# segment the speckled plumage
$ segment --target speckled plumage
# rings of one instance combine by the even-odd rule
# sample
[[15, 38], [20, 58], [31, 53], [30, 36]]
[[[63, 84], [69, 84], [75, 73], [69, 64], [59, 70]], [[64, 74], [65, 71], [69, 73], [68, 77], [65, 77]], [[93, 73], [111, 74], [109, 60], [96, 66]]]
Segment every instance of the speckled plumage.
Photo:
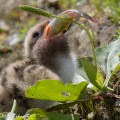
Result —
[[21, 61], [17, 61], [14, 63], [10, 65], [1, 73], [0, 82], [0, 112], [10, 111], [13, 103], [13, 99], [16, 99], [19, 107], [16, 108], [18, 108], [16, 112], [19, 113], [23, 114], [24, 113], [29, 109], [33, 107], [40, 107], [45, 109], [52, 105], [53, 103], [54, 102], [48, 101], [40, 101], [26, 98], [24, 94], [25, 89], [29, 86], [34, 84], [37, 80], [44, 79], [57, 79], [62, 81], [65, 83], [69, 81], [72, 81], [72, 79], [74, 75], [74, 63], [71, 56], [70, 57], [70, 52], [65, 35], [62, 33], [52, 38], [47, 40], [43, 39], [42, 35], [44, 31], [44, 26], [46, 25], [46, 21], [41, 23], [40, 23], [31, 28], [28, 32], [25, 39], [24, 49], [25, 53], [25, 57]]

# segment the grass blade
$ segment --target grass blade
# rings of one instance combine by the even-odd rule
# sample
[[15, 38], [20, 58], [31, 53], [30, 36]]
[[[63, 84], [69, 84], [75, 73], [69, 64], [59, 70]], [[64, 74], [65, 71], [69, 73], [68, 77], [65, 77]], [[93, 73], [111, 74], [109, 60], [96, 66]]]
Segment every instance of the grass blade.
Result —
[[19, 6], [22, 10], [30, 12], [35, 14], [40, 15], [47, 17], [53, 17], [54, 15], [50, 12], [44, 10], [33, 6], [25, 5], [19, 5]]

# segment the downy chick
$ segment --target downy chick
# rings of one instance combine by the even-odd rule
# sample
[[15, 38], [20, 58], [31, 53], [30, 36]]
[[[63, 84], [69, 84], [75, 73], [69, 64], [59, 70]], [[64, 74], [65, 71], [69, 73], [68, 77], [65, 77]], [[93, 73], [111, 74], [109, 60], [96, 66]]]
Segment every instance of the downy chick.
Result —
[[25, 58], [10, 65], [3, 71], [0, 80], [0, 112], [4, 112], [10, 111], [13, 103], [14, 98], [15, 99], [17, 100], [17, 104], [18, 106], [16, 112], [22, 114], [23, 114], [29, 109], [34, 107], [38, 107], [46, 109], [47, 108], [53, 104], [53, 102], [49, 101], [35, 100], [26, 98], [24, 93], [26, 88], [34, 84], [37, 80], [44, 79], [55, 79], [60, 80], [65, 83], [72, 81], [74, 75], [74, 71], [75, 69], [73, 60], [70, 54], [70, 50], [67, 42], [67, 38], [64, 32], [61, 33], [49, 39], [45, 40], [42, 35], [43, 35], [44, 29], [47, 23], [47, 21], [46, 21], [36, 25], [29, 30], [25, 38], [24, 50], [25, 54]]

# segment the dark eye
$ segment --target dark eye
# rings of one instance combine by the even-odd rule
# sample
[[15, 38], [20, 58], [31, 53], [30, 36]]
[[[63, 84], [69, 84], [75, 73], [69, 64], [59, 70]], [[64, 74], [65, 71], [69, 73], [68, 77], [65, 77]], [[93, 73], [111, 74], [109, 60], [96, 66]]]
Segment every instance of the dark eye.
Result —
[[37, 30], [36, 32], [34, 32], [32, 36], [33, 38], [37, 38], [40, 34]]

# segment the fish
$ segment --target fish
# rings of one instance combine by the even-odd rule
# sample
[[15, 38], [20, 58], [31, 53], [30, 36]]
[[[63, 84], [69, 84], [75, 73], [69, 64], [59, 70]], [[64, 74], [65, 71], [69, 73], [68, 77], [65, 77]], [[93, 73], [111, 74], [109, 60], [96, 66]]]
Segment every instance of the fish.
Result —
[[71, 24], [73, 20], [76, 21], [80, 19], [80, 17], [86, 18], [87, 19], [93, 22], [96, 22], [96, 20], [91, 17], [87, 14], [86, 13], [79, 10], [74, 9], [70, 9], [68, 10], [67, 10], [59, 14], [58, 17], [59, 17], [63, 19], [55, 18], [51, 20], [51, 21], [46, 27], [44, 31], [43, 37], [45, 38], [43, 39], [48, 39], [54, 37], [56, 35], [57, 35], [63, 31], [67, 30]]

